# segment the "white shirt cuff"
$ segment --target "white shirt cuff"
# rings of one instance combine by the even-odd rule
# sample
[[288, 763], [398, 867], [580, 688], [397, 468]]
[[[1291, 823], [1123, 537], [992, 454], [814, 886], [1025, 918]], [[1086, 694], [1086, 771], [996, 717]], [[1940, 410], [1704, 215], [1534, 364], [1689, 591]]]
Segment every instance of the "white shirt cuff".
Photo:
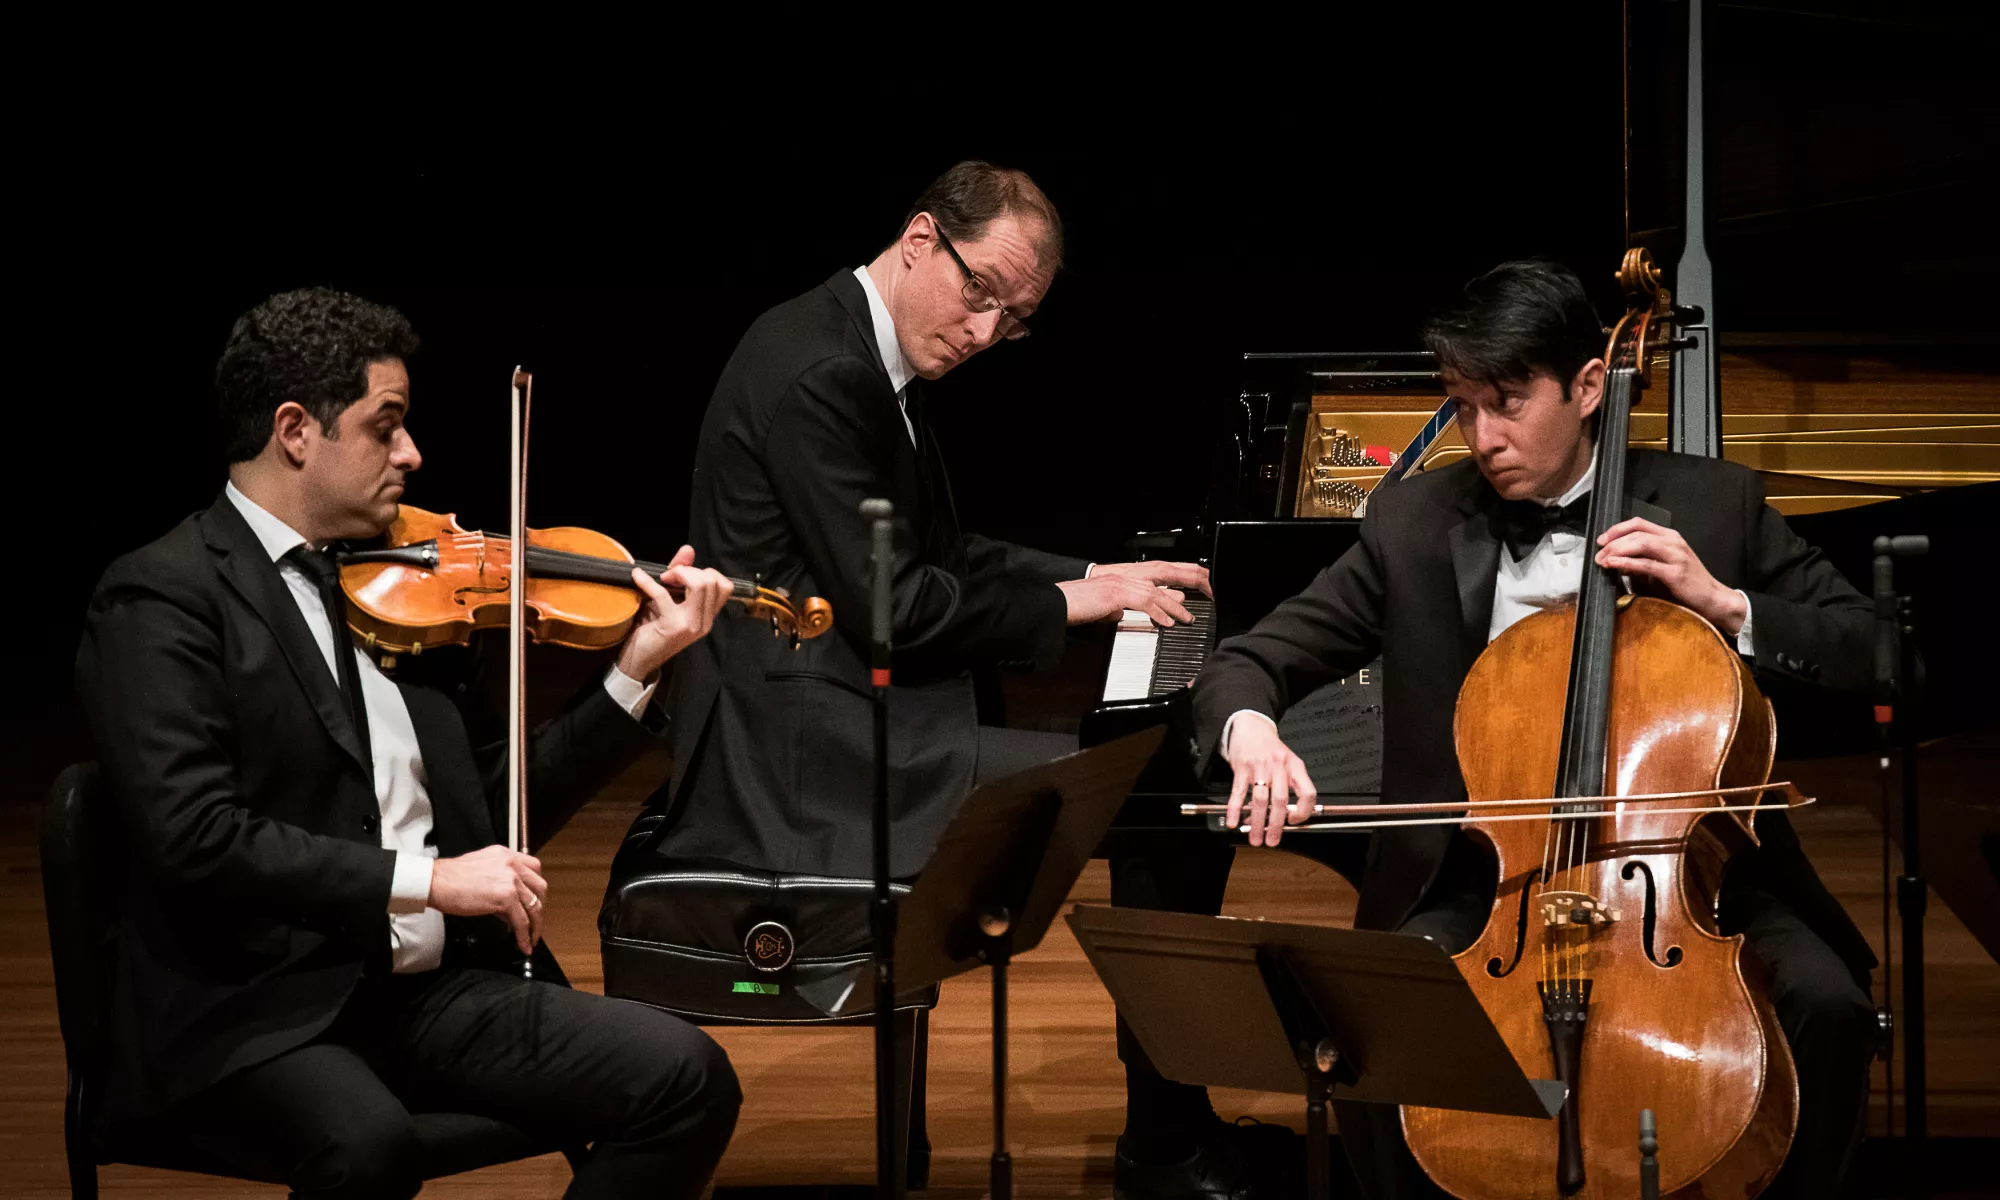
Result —
[[607, 671], [602, 684], [614, 702], [636, 719], [640, 717], [659, 684], [657, 675], [651, 682], [643, 683], [628, 676], [614, 664]]
[[1746, 592], [1740, 589], [1736, 589], [1737, 594], [1743, 597], [1745, 604], [1745, 615], [1741, 626], [1735, 637], [1736, 648], [1741, 656], [1755, 658], [1754, 644], [1752, 638], [1752, 621], [1754, 609]]
[[1089, 579], [1097, 564], [1093, 563], [1087, 564], [1085, 573], [1083, 579]]
[[1243, 709], [1231, 714], [1224, 726], [1218, 748], [1219, 752], [1226, 756], [1233, 727], [1239, 718], [1248, 715], [1267, 722], [1275, 728], [1277, 723], [1273, 718], [1257, 710]]
[[398, 851], [396, 857], [388, 908], [390, 914], [422, 913], [427, 907], [433, 872], [434, 860], [426, 854]]

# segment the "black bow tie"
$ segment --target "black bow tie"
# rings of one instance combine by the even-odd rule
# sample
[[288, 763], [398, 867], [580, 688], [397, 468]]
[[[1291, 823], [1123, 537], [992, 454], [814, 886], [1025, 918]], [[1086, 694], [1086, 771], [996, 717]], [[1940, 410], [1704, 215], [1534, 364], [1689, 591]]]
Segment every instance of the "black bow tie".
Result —
[[1531, 500], [1504, 500], [1499, 503], [1496, 515], [1496, 531], [1516, 561], [1523, 561], [1546, 535], [1559, 530], [1584, 536], [1590, 497], [1587, 493], [1566, 505], [1547, 505]]

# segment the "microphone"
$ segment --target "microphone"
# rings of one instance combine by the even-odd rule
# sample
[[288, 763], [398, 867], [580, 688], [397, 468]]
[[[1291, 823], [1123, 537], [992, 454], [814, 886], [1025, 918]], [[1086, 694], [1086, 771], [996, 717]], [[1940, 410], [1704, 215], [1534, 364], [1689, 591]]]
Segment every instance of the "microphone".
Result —
[[1897, 599], [1894, 583], [1894, 559], [1925, 556], [1929, 549], [1929, 538], [1922, 535], [1877, 536], [1873, 542], [1872, 596], [1876, 626], [1875, 653], [1875, 719], [1878, 724], [1887, 725], [1892, 721], [1895, 699], [1898, 646], [1896, 611]]
[[879, 688], [889, 686], [893, 635], [893, 579], [894, 505], [887, 499], [866, 499], [861, 506], [861, 514], [871, 521], [871, 540], [873, 580], [871, 640], [872, 646], [871, 664], [874, 685]]

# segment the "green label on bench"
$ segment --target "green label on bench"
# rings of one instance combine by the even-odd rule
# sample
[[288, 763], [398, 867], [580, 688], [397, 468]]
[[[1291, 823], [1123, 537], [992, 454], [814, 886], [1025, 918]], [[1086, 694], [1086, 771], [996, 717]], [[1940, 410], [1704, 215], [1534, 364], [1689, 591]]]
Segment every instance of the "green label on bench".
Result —
[[732, 987], [732, 993], [742, 993], [766, 995], [778, 995], [781, 991], [780, 985], [750, 981], [736, 981]]

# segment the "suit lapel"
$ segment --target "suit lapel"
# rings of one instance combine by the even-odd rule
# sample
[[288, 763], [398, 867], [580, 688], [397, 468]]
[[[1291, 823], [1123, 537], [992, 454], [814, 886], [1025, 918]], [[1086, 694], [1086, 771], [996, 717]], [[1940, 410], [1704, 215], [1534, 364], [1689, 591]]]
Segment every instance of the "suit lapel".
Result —
[[1483, 508], [1475, 508], [1449, 533], [1449, 547], [1458, 594], [1461, 620], [1461, 647], [1468, 667], [1485, 647], [1491, 621], [1501, 545], [1493, 531], [1489, 516]]
[[462, 717], [448, 698], [435, 689], [397, 681], [396, 685], [407, 709], [425, 768], [426, 788], [432, 807], [432, 842], [446, 858], [499, 842], [476, 762], [470, 754]]
[[1658, 486], [1650, 469], [1651, 457], [1633, 450], [1628, 458], [1626, 512], [1627, 517], [1639, 517], [1666, 528], [1672, 528], [1672, 512], [1653, 503], [1658, 494]]
[[294, 676], [330, 734], [371, 780], [373, 767], [363, 757], [350, 712], [323, 655], [276, 565], [270, 562], [253, 532], [226, 496], [219, 499], [203, 517], [203, 531], [209, 546], [220, 553], [217, 569], [225, 581], [272, 632]]
[[[921, 382], [912, 378], [905, 391], [906, 410], [899, 405], [875, 333], [872, 311], [862, 286], [851, 271], [839, 271], [825, 285], [845, 311], [877, 374], [891, 412], [891, 426], [895, 431], [892, 449], [892, 475], [905, 508], [914, 500], [928, 522], [935, 511], [932, 450], [923, 421]], [[928, 539], [930, 528], [913, 520], [912, 525], [921, 537]], [[904, 411], [908, 411], [909, 425], [904, 424]]]
[[907, 392], [910, 413], [917, 444], [917, 458], [926, 525], [925, 532], [926, 544], [955, 569], [963, 564], [963, 536], [942, 454], [926, 419], [927, 392], [920, 381], [912, 380]]

